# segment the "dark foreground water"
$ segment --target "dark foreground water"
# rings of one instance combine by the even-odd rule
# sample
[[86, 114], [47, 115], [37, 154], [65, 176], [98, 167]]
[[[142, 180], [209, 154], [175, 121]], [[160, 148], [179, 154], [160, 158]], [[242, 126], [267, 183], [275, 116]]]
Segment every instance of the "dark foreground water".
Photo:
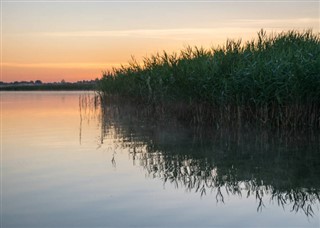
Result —
[[1, 92], [1, 157], [1, 192], [1, 227], [180, 227], [319, 227], [320, 161], [320, 134], [311, 131], [303, 132], [274, 132], [260, 130], [187, 128], [168, 118], [156, 121], [144, 117], [140, 110], [127, 104], [108, 102], [104, 108], [94, 106], [93, 93], [83, 92]]

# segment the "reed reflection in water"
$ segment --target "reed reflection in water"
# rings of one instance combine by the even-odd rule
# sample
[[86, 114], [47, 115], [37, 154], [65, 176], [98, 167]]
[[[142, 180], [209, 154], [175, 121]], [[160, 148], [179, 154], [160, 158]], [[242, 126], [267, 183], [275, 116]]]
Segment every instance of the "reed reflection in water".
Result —
[[[256, 202], [256, 211], [261, 212], [271, 204], [275, 204], [289, 212], [300, 212], [309, 217], [319, 218], [320, 168], [320, 134], [312, 131], [303, 132], [295, 131], [277, 131], [273, 130], [240, 128], [236, 129], [224, 129], [205, 127], [188, 127], [176, 121], [174, 117], [164, 116], [151, 119], [147, 109], [116, 99], [109, 99], [100, 103], [96, 98], [82, 97], [80, 103], [81, 110], [92, 109], [101, 109], [99, 114], [101, 129], [99, 147], [104, 147], [105, 139], [113, 139], [113, 147], [107, 146], [107, 150], [113, 153], [111, 162], [115, 167], [117, 163], [117, 149], [128, 150], [134, 165], [143, 167], [148, 178], [162, 179], [164, 187], [169, 184], [179, 188], [183, 188], [188, 192], [197, 192], [201, 197], [208, 195], [215, 197], [216, 203], [225, 203], [227, 196], [236, 195], [242, 198], [254, 198]], [[87, 105], [84, 109], [83, 104]]]
[[319, 134], [314, 132], [272, 132], [255, 129], [221, 129], [189, 128], [169, 116], [147, 117], [149, 110], [137, 105], [131, 105], [121, 101], [107, 101], [102, 107], [92, 92], [5, 92], [1, 93], [2, 105], [2, 163], [1, 167], [2, 183], [2, 227], [204, 227], [256, 227], [260, 226], [273, 227], [319, 227]]

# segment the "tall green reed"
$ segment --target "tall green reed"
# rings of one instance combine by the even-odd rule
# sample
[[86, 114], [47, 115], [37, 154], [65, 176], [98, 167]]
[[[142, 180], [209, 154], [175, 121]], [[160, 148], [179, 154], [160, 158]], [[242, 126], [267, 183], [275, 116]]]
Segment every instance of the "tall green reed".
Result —
[[104, 73], [99, 84], [99, 90], [106, 96], [112, 94], [133, 99], [155, 107], [161, 107], [168, 111], [174, 111], [181, 118], [192, 122], [201, 123], [212, 122], [221, 125], [248, 124], [252, 123], [280, 127], [320, 127], [320, 36], [309, 30], [303, 32], [291, 31], [267, 35], [265, 31], [261, 30], [256, 39], [244, 43], [240, 40], [228, 40], [224, 46], [210, 49], [205, 49], [201, 47], [187, 47], [179, 53], [158, 53], [148, 58], [144, 58], [142, 64], [132, 59], [128, 66], [123, 66]]

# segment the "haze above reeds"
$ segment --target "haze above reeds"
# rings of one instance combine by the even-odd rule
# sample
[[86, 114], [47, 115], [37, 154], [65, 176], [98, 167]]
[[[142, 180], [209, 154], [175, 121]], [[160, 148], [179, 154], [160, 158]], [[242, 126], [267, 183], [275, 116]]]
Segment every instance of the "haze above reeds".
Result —
[[293, 31], [284, 32], [277, 34], [267, 34], [262, 29], [258, 34], [256, 39], [243, 44], [240, 40], [227, 40], [225, 46], [209, 49], [194, 47], [187, 47], [179, 53], [169, 54], [165, 52], [144, 59], [142, 65], [133, 59], [128, 65], [103, 74], [99, 85], [99, 89], [105, 97], [112, 95], [126, 97], [147, 105], [157, 112], [174, 112], [181, 119], [196, 123], [213, 123], [219, 125], [235, 125], [252, 124], [269, 125], [277, 127], [320, 127], [320, 36], [309, 30], [303, 32]]

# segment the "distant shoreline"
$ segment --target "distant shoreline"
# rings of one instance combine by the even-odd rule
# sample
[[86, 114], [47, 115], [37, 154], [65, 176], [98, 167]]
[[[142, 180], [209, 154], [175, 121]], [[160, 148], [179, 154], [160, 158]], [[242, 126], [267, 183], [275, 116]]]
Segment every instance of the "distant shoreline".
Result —
[[0, 84], [0, 91], [57, 91], [68, 90], [72, 91], [77, 90], [96, 90], [97, 85], [96, 81], [88, 81], [84, 82], [79, 82], [73, 83], [69, 82], [61, 83], [37, 83], [39, 84], [33, 83], [4, 83]]

